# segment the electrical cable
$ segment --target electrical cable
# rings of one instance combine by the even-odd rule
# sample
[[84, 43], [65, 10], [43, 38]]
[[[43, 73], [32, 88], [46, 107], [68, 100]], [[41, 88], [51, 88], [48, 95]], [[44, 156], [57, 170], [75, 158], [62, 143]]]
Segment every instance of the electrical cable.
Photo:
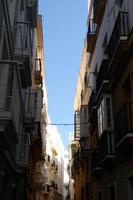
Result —
[[46, 123], [46, 125], [53, 125], [66, 126], [71, 126], [84, 124], [88, 124], [90, 122], [85, 122], [83, 123]]

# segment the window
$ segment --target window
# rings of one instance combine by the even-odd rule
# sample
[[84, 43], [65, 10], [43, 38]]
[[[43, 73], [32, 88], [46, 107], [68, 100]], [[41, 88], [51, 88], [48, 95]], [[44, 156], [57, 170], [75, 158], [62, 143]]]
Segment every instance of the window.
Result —
[[83, 113], [84, 117], [84, 122], [87, 122], [88, 121], [87, 116], [87, 110], [88, 109], [84, 108], [84, 115]]
[[102, 43], [103, 50], [105, 54], [107, 53], [106, 50], [108, 42], [107, 31], [104, 37], [103, 44]]
[[86, 199], [88, 197], [89, 200], [89, 182], [87, 182], [86, 185]]
[[8, 60], [9, 58], [8, 49], [6, 37], [4, 34], [3, 46], [2, 49], [2, 60]]
[[97, 194], [97, 200], [102, 200], [103, 198], [102, 191], [99, 191]]
[[96, 72], [91, 72], [89, 73], [88, 82], [89, 80], [88, 84], [89, 88], [93, 89], [91, 90], [96, 89], [96, 79], [97, 75]]
[[133, 199], [133, 176], [132, 176], [128, 178], [128, 199], [131, 200]]
[[[3, 5], [2, 0], [0, 0], [0, 27], [2, 27], [3, 21]], [[0, 31], [0, 39], [1, 37], [1, 32], [3, 31]]]
[[84, 123], [88, 122], [88, 109], [87, 105], [82, 105], [81, 110], [81, 117], [80, 115], [81, 119], [81, 123], [83, 123], [86, 122]]
[[103, 133], [105, 131], [111, 131], [113, 128], [112, 110], [112, 106], [111, 97], [110, 95], [104, 95], [99, 106], [98, 111], [98, 130], [99, 138]]
[[113, 185], [109, 187], [109, 200], [116, 200], [116, 189], [115, 185]]
[[84, 78], [84, 85], [87, 86], [88, 82], [87, 77], [88, 79], [88, 73], [86, 71]]
[[28, 146], [27, 141], [27, 135], [25, 134], [24, 133], [21, 137], [21, 145], [20, 156], [20, 160], [21, 162], [25, 162], [27, 158], [27, 144]]
[[25, 1], [21, 0], [20, 11], [23, 11], [24, 9], [24, 2]]

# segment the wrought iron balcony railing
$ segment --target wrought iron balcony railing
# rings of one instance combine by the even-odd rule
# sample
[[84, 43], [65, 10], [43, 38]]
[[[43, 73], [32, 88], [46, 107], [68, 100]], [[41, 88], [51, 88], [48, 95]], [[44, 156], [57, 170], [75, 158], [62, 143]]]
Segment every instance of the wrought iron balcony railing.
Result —
[[100, 160], [100, 147], [96, 147], [91, 154], [91, 171], [94, 176], [100, 175], [98, 174], [100, 173], [102, 168], [101, 169]]
[[51, 179], [50, 184], [50, 188], [53, 189], [57, 190], [58, 188], [58, 186], [53, 179], [52, 181]]
[[87, 51], [91, 53], [93, 52], [95, 44], [96, 38], [96, 30], [97, 26], [95, 22], [94, 23], [94, 19], [89, 19], [88, 29], [87, 36]]
[[35, 67], [34, 76], [35, 84], [39, 85], [42, 84], [42, 77], [41, 72], [42, 74], [41, 63], [41, 59], [37, 59], [36, 57], [35, 62]]
[[109, 42], [108, 47], [107, 46], [109, 59], [111, 61], [117, 49], [117, 47], [120, 41], [123, 40], [127, 40], [128, 34], [129, 36], [128, 20], [128, 13], [126, 12], [119, 12], [118, 16], [113, 29]]
[[27, 19], [30, 23], [32, 28], [37, 28], [37, 23], [38, 15], [37, 17], [38, 11], [38, 0], [28, 0], [27, 9]]
[[36, 187], [40, 189], [40, 188], [45, 182], [45, 176], [44, 167], [44, 163], [41, 161], [40, 161], [36, 163], [35, 170], [35, 177], [34, 182]]
[[39, 0], [27, 0], [27, 2], [28, 6], [32, 6]]
[[104, 83], [107, 84], [109, 82], [108, 77], [107, 71], [108, 67], [108, 60], [106, 59], [107, 60], [103, 60], [101, 64], [100, 69], [97, 76], [96, 83], [96, 92], [98, 95], [104, 85]]
[[[0, 85], [0, 92], [1, 96], [0, 101], [0, 110], [6, 110], [11, 111], [11, 110], [15, 112], [16, 104], [12, 102], [13, 101], [18, 100], [15, 98], [19, 98], [20, 101], [19, 102], [22, 108], [23, 106], [23, 102], [21, 90], [21, 85], [19, 77], [19, 69], [17, 63], [16, 63], [12, 61], [7, 61], [1, 60], [0, 63], [1, 78]], [[16, 88], [13, 87], [17, 86], [16, 87]]]
[[80, 147], [77, 152], [74, 154], [73, 159], [73, 165], [72, 163], [74, 170], [74, 171], [80, 167], [81, 154], [80, 149]]
[[[7, 35], [7, 38], [10, 51], [12, 57], [13, 55], [13, 45], [14, 47], [13, 38], [13, 27], [11, 23], [11, 16], [9, 4], [11, 4], [7, 1], [9, 0], [3, 0], [5, 1], [1, 2], [1, 6], [3, 10], [1, 10], [1, 17], [0, 22], [1, 20], [1, 24], [2, 26], [3, 18], [5, 22], [4, 24], [3, 22], [4, 26], [4, 27], [1, 26], [1, 30], [2, 33], [2, 28], [3, 28], [4, 34]], [[2, 15], [3, 13], [3, 17]]]
[[48, 194], [50, 190], [50, 186], [47, 184], [43, 184], [40, 188], [41, 193], [46, 194]]
[[33, 124], [35, 116], [35, 109], [36, 107], [35, 96], [34, 92], [29, 92], [31, 93], [25, 93], [24, 96], [25, 112], [25, 123], [27, 127], [28, 129], [28, 127], [32, 129], [33, 129]]
[[89, 137], [81, 137], [79, 142], [80, 144], [80, 152], [81, 156], [80, 154], [81, 159], [83, 159], [88, 156], [91, 148], [90, 149]]
[[50, 155], [47, 154], [45, 158], [45, 161], [49, 163], [50, 164], [51, 159]]
[[100, 24], [104, 11], [106, 2], [106, 0], [95, 0], [93, 1], [94, 15], [94, 21], [98, 24]]
[[[17, 63], [16, 63], [13, 61], [8, 60], [6, 61], [0, 61], [0, 121], [4, 122], [1, 125], [3, 124], [3, 129], [8, 129], [5, 131], [4, 132], [1, 140], [1, 144], [3, 140], [4, 142], [4, 134], [6, 134], [5, 137], [5, 146], [13, 142], [14, 143], [15, 143], [17, 138], [16, 133], [17, 129], [18, 130], [19, 119], [20, 115], [22, 118], [24, 115], [24, 105], [21, 90], [21, 85], [19, 77], [19, 71]], [[8, 130], [9, 128], [9, 132], [8, 134]], [[7, 123], [7, 128], [6, 126]], [[8, 139], [9, 141], [6, 140]]]
[[80, 123], [80, 110], [76, 110], [78, 111], [75, 111], [74, 120], [74, 139], [75, 141], [80, 139], [80, 128], [81, 130]]
[[108, 133], [104, 133], [99, 140], [100, 152], [100, 163], [105, 166], [107, 167], [111, 167], [113, 163], [115, 155], [114, 138], [114, 137], [113, 133], [112, 133], [106, 132]]
[[42, 144], [41, 137], [41, 127], [40, 122], [34, 122], [34, 127], [33, 131], [31, 135], [32, 141], [37, 142], [38, 144], [38, 141], [41, 145]]
[[116, 135], [115, 142], [117, 147], [121, 145], [122, 147], [122, 144], [126, 143], [125, 146], [131, 146], [129, 145], [133, 146], [132, 143], [133, 145], [133, 102], [129, 102], [129, 103], [124, 104], [118, 113], [116, 117]]
[[90, 97], [88, 106], [89, 114], [89, 121], [91, 117], [94, 110], [96, 110], [96, 90], [92, 90], [91, 96]]
[[31, 30], [30, 23], [28, 22], [16, 22], [16, 25], [14, 29], [15, 29], [14, 42], [14, 56], [18, 58], [24, 60], [22, 59], [26, 59], [24, 58], [32, 55], [31, 35]]
[[18, 60], [20, 64], [20, 74], [22, 85], [23, 89], [24, 88], [31, 85], [31, 67], [32, 69], [31, 61], [32, 53], [31, 36], [31, 30], [30, 23], [28, 22], [16, 22], [16, 25], [14, 29], [14, 59]]
[[29, 144], [28, 139], [29, 141], [29, 135], [26, 133], [20, 133], [22, 134], [18, 134], [18, 142], [16, 148], [16, 163], [21, 167], [28, 167], [29, 157]]

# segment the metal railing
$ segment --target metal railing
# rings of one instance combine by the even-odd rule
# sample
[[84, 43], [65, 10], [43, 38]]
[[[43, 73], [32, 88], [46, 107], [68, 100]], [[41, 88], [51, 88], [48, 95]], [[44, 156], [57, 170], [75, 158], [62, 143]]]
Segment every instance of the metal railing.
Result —
[[108, 49], [108, 52], [109, 60], [111, 60], [113, 56], [118, 44], [121, 39], [128, 39], [124, 37], [129, 35], [128, 19], [128, 13], [126, 12], [119, 12], [118, 16], [113, 29], [110, 39], [107, 49]]
[[35, 69], [34, 73], [35, 77], [35, 84], [42, 84], [42, 77], [41, 73], [42, 73], [41, 63], [41, 59], [36, 58], [35, 61]]
[[91, 154], [91, 169], [92, 171], [95, 170], [95, 169], [100, 167], [100, 147], [96, 147]]
[[28, 161], [29, 157], [29, 147], [28, 138], [28, 134], [26, 133], [20, 133], [22, 134], [18, 134], [18, 143], [16, 149], [17, 147], [16, 156], [16, 162], [20, 165], [22, 166], [20, 167], [27, 167], [28, 165], [29, 159]]
[[30, 118], [34, 118], [35, 116], [35, 109], [36, 107], [35, 96], [34, 92], [28, 92], [24, 94], [24, 98], [25, 108], [25, 112], [27, 116], [28, 114]]
[[79, 168], [80, 164], [81, 157], [80, 148], [79, 148], [77, 152], [74, 154], [73, 159], [73, 164], [72, 164], [74, 168], [74, 170], [78, 168]]
[[40, 187], [41, 186], [45, 183], [45, 176], [44, 172], [45, 174], [44, 169], [44, 163], [40, 161], [36, 163], [35, 170], [35, 182], [36, 186]]
[[28, 6], [32, 6], [39, 0], [26, 0]]
[[101, 86], [104, 80], [108, 80], [107, 70], [108, 66], [108, 60], [103, 60], [101, 64], [100, 69], [97, 76], [96, 83], [96, 93], [98, 93]]
[[92, 90], [92, 91], [89, 101], [88, 108], [89, 112], [89, 116], [90, 116], [94, 107], [95, 105], [96, 107], [96, 90]]
[[80, 139], [80, 112], [78, 109], [76, 112], [75, 110], [74, 121], [74, 137], [75, 141]]
[[133, 102], [129, 102], [125, 104], [121, 107], [121, 108], [116, 117], [116, 136], [115, 140], [116, 144], [120, 142], [127, 134], [132, 134], [133, 136]]
[[7, 111], [11, 111], [14, 113], [13, 115], [16, 120], [17, 118], [18, 109], [19, 110], [21, 110], [22, 114], [24, 111], [24, 105], [21, 90], [21, 83], [20, 78], [19, 71], [17, 63], [14, 62], [9, 60], [5, 61], [4, 60], [2, 61], [1, 59], [0, 64], [0, 73], [2, 76], [1, 75], [0, 86], [0, 110]]
[[87, 38], [91, 37], [90, 36], [95, 34], [96, 32], [97, 25], [94, 21], [94, 19], [89, 19], [89, 23], [88, 27]]
[[107, 157], [105, 156], [110, 156], [114, 155], [114, 137], [112, 133], [105, 133], [101, 136], [99, 144], [100, 148], [100, 159], [101, 161], [105, 159]]
[[14, 33], [14, 55], [19, 57], [23, 59], [24, 58], [26, 57], [24, 56], [31, 56], [32, 54], [31, 36], [31, 30], [30, 23], [28, 22], [16, 22], [16, 25], [14, 29], [15, 30]]
[[94, 13], [94, 17], [95, 17], [98, 11], [99, 6], [100, 2], [100, 0], [94, 0], [93, 3]]

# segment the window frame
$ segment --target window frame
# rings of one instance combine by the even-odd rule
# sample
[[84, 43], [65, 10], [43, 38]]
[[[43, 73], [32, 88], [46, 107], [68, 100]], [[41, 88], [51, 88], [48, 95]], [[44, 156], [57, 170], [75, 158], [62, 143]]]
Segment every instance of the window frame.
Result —
[[[97, 110], [98, 127], [98, 137], [100, 138], [102, 134], [106, 131], [112, 131], [113, 129], [113, 117], [112, 106], [112, 102], [111, 95], [107, 94], [104, 94], [101, 100]], [[108, 113], [107, 111], [111, 112], [110, 113], [110, 126], [107, 124], [109, 119]], [[108, 97], [110, 102], [108, 106], [107, 103], [107, 99]]]
[[111, 194], [110, 196], [111, 192], [110, 194], [111, 190], [110, 191], [111, 187], [115, 186], [114, 187], [115, 195], [115, 199], [112, 200], [117, 200], [117, 186], [116, 182], [113, 183], [108, 186], [108, 192], [109, 200], [111, 200]]

